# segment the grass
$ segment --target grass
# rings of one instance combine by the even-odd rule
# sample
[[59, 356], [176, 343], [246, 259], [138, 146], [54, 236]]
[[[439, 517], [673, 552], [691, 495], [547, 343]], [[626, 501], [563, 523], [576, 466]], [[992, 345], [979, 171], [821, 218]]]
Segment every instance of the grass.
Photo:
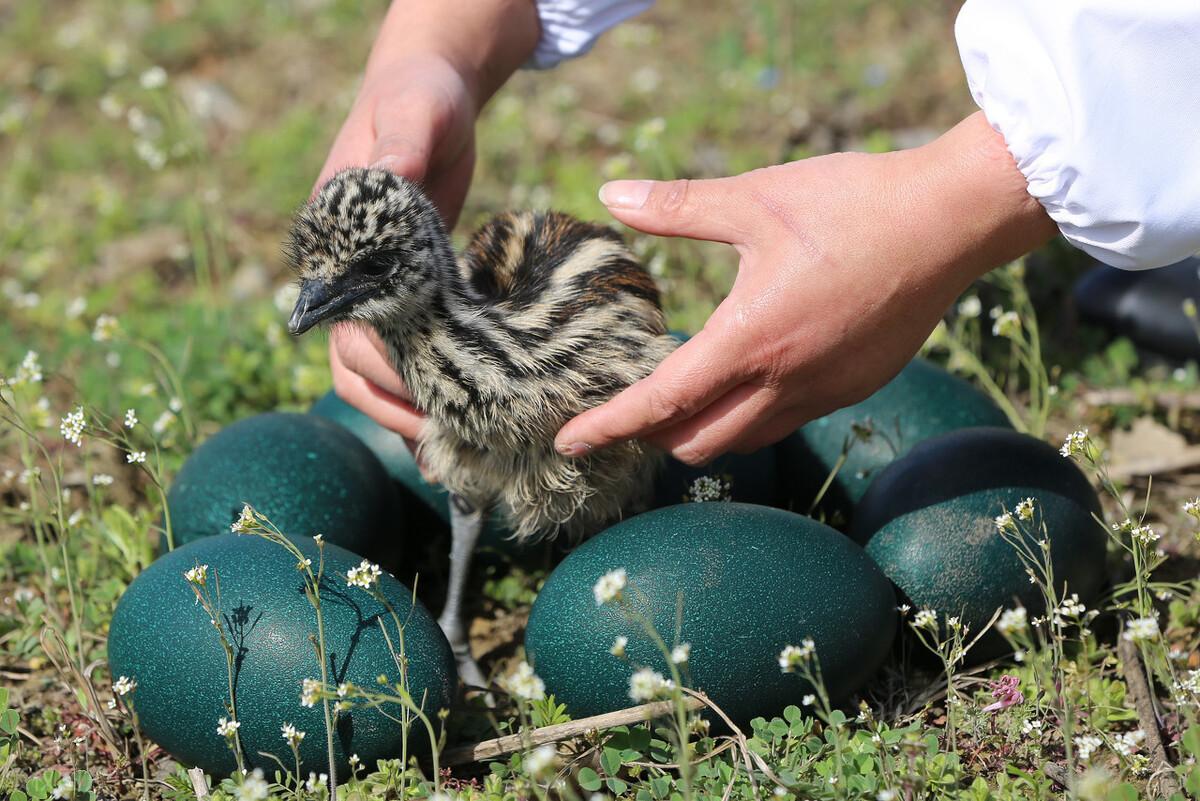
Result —
[[[46, 3], [19, 0], [0, 7], [0, 257], [0, 374], [6, 377], [0, 444], [0, 796], [194, 799], [184, 768], [144, 741], [113, 695], [104, 661], [107, 624], [123, 588], [152, 561], [165, 487], [193, 446], [231, 421], [267, 409], [303, 409], [330, 386], [321, 342], [285, 336], [286, 284], [277, 249], [290, 211], [305, 198], [352, 93], [382, 5], [345, 2]], [[1069, 326], [1064, 294], [1085, 260], [1057, 244], [972, 289], [983, 310], [997, 304], [1017, 312], [1019, 325], [994, 337], [987, 316], [951, 315], [931, 351], [1002, 399], [1025, 429], [1055, 440], [1083, 425], [1092, 432], [1076, 454], [1105, 490], [1115, 588], [1094, 611], [1048, 597], [1054, 615], [1037, 627], [1011, 614], [1003, 628], [1025, 659], [964, 672], [961, 656], [971, 637], [913, 617], [909, 646], [930, 645], [941, 668], [899, 658], [855, 705], [833, 708], [821, 694], [735, 736], [711, 731], [684, 710], [683, 690], [668, 691], [677, 713], [663, 725], [630, 725], [590, 734], [551, 752], [527, 749], [476, 771], [424, 774], [398, 762], [356, 767], [343, 798], [418, 797], [436, 790], [481, 798], [609, 795], [641, 799], [758, 797], [947, 799], [1138, 798], [1170, 771], [1194, 796], [1199, 790], [1196, 668], [1200, 668], [1196, 519], [1179, 508], [1197, 492], [1194, 474], [1114, 483], [1103, 447], [1114, 431], [1147, 419], [1194, 442], [1200, 427], [1185, 406], [1160, 402], [1196, 389], [1197, 367], [1147, 362], [1128, 344]], [[479, 127], [479, 166], [460, 232], [503, 207], [551, 205], [591, 219], [605, 219], [594, 190], [605, 177], [715, 176], [840, 148], [885, 149], [933, 134], [971, 110], [949, 32], [956, 4], [756, 0], [737, 10], [666, 0], [651, 15], [614, 31], [591, 56], [548, 74], [519, 74], [485, 111]], [[673, 327], [695, 331], [732, 283], [735, 261], [719, 246], [630, 237], [664, 288]], [[546, 567], [491, 568], [475, 582], [473, 612], [490, 640], [485, 664], [504, 676], [514, 663], [521, 626]], [[534, 697], [504, 697], [496, 715], [448, 721], [461, 736], [485, 737], [564, 721], [560, 705]], [[325, 798], [319, 777], [279, 776], [279, 798]], [[1133, 734], [1145, 726], [1147, 705], [1163, 722], [1165, 762]], [[63, 441], [58, 421], [81, 406], [88, 424], [81, 448]], [[1003, 674], [1018, 678], [1023, 702], [986, 712]], [[255, 779], [212, 777], [215, 797], [251, 796]], [[1132, 388], [1120, 404], [1084, 403], [1088, 391]], [[1019, 519], [1013, 543], [1037, 542], [1036, 519]], [[1125, 640], [1128, 633], [1152, 616], [1159, 633]], [[1134, 695], [1140, 664], [1148, 671], [1151, 698]], [[816, 660], [795, 667], [818, 687]], [[437, 593], [440, 566], [420, 586]], [[130, 407], [140, 424], [121, 425]]]

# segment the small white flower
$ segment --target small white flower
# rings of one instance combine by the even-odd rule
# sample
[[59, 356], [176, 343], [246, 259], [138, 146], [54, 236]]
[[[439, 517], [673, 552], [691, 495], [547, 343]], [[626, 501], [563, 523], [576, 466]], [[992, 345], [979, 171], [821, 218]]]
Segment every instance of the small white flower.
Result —
[[231, 532], [241, 534], [252, 530], [256, 523], [256, 519], [254, 510], [249, 504], [245, 504], [242, 509], [238, 519], [233, 522], [230, 528]]
[[309, 708], [313, 707], [322, 688], [321, 682], [315, 679], [307, 678], [302, 681], [302, 689], [300, 699], [301, 705]]
[[937, 612], [933, 609], [921, 609], [916, 614], [913, 621], [914, 626], [920, 628], [932, 629], [936, 627], [937, 623]]
[[1004, 312], [995, 319], [993, 323], [992, 332], [994, 336], [1008, 338], [1014, 338], [1019, 335], [1021, 328], [1021, 321], [1019, 315], [1014, 311], [1011, 310]]
[[132, 464], [140, 464], [145, 463], [147, 455], [145, 451], [131, 451], [126, 456], [127, 463]]
[[113, 476], [101, 473], [99, 474], [95, 474], [92, 478], [92, 482], [93, 486], [109, 486], [113, 484], [114, 480]]
[[778, 657], [778, 663], [782, 672], [787, 673], [794, 672], [797, 667], [811, 658], [815, 651], [815, 642], [810, 638], [805, 638], [800, 646], [788, 645], [783, 648]]
[[691, 647], [689, 643], [681, 643], [673, 648], [671, 652], [671, 660], [674, 664], [681, 665], [687, 663], [690, 657], [690, 651]]
[[282, 738], [293, 748], [298, 746], [305, 736], [305, 732], [296, 729], [292, 723], [284, 723], [281, 727]]
[[1012, 514], [1008, 512], [1005, 512], [995, 518], [994, 521], [996, 529], [1001, 532], [1015, 530], [1016, 526]]
[[152, 432], [156, 435], [160, 435], [167, 430], [170, 426], [177, 419], [173, 412], [166, 410], [156, 419], [152, 425]]
[[202, 586], [206, 583], [208, 564], [197, 565], [185, 572], [185, 579], [190, 583], [197, 586]]
[[531, 777], [542, 777], [552, 770], [557, 760], [557, 749], [552, 745], [542, 745], [525, 755], [523, 765], [525, 772]]
[[997, 630], [1002, 634], [1008, 634], [1023, 630], [1027, 627], [1028, 621], [1026, 608], [1018, 607], [1017, 608], [1007, 609], [1002, 613], [996, 625]]
[[1151, 616], [1134, 619], [1128, 622], [1122, 636], [1124, 640], [1133, 642], [1157, 639], [1160, 633], [1159, 625], [1157, 619]]
[[314, 542], [319, 546], [317, 547], [323, 546], [324, 542], [324, 538], [322, 534], [317, 534], [313, 536]]
[[618, 568], [603, 575], [597, 580], [593, 588], [596, 605], [600, 606], [620, 598], [621, 594], [627, 585], [628, 578], [625, 568]]
[[355, 768], [362, 763], [358, 755], [355, 753], [350, 755], [348, 761], [351, 767]]
[[643, 667], [634, 672], [630, 677], [629, 696], [635, 702], [647, 702], [656, 699], [673, 685], [660, 674], [649, 667]]
[[500, 686], [512, 696], [528, 701], [542, 700], [545, 696], [545, 684], [535, 673], [531, 665], [523, 660], [509, 675], [500, 681]]
[[364, 589], [369, 589], [377, 582], [380, 577], [382, 572], [380, 567], [376, 564], [370, 562], [364, 558], [357, 567], [350, 569], [347, 573], [347, 586], [359, 586]]
[[897, 610], [901, 615], [903, 617], [908, 615], [912, 608], [909, 604], [905, 603], [901, 603], [897, 608]]
[[1029, 735], [1034, 734], [1040, 734], [1043, 729], [1044, 723], [1041, 719], [1030, 718], [1023, 721], [1021, 729], [1023, 734]]
[[1074, 738], [1074, 743], [1076, 747], [1078, 755], [1081, 760], [1089, 760], [1093, 753], [1104, 744], [1100, 737], [1093, 735], [1081, 735]]
[[1027, 497], [1017, 505], [1015, 510], [1017, 517], [1024, 521], [1032, 521], [1034, 514], [1034, 508], [1035, 502], [1032, 497]]
[[967, 318], [978, 318], [982, 311], [982, 305], [980, 299], [975, 295], [970, 295], [963, 298], [958, 305], [958, 312], [960, 316]]
[[686, 495], [686, 500], [692, 502], [714, 502], [723, 501], [727, 502], [732, 500], [731, 487], [729, 482], [718, 477], [708, 476], [700, 476], [693, 481]]
[[876, 796], [876, 801], [895, 801], [899, 798], [897, 790], [892, 789], [883, 789], [878, 792]]
[[310, 793], [316, 793], [322, 787], [328, 783], [328, 775], [324, 773], [318, 774], [311, 772], [305, 782], [305, 789]]
[[223, 717], [218, 721], [217, 732], [218, 735], [226, 738], [232, 738], [240, 727], [241, 725], [240, 721]]
[[114, 683], [112, 687], [113, 692], [118, 696], [123, 697], [134, 691], [137, 686], [137, 682], [129, 677], [122, 675]]
[[1200, 518], [1200, 498], [1195, 498], [1184, 503], [1181, 508], [1184, 513], [1194, 517]]
[[75, 410], [62, 418], [61, 417], [60, 428], [60, 432], [66, 441], [78, 447], [81, 447], [82, 441], [82, 434], [86, 426], [82, 405]]
[[624, 658], [626, 654], [626, 649], [628, 642], [628, 638], [623, 635], [619, 635], [614, 640], [614, 642], [610, 649], [611, 654], [619, 658]]
[[1113, 749], [1120, 755], [1126, 757], [1132, 756], [1138, 749], [1145, 738], [1145, 732], [1140, 729], [1131, 732], [1119, 734], [1115, 737], [1113, 744]]
[[124, 418], [124, 427], [131, 429], [137, 425], [138, 419], [135, 409], [130, 408], [126, 410]]
[[336, 689], [336, 693], [339, 698], [346, 698], [353, 689], [353, 684], [349, 682], [342, 682], [337, 685]]
[[257, 768], [252, 773], [245, 777], [236, 792], [236, 801], [265, 801], [269, 795], [270, 787], [264, 778], [262, 770]]
[[168, 407], [170, 411], [177, 414], [181, 412], [183, 407], [182, 401], [177, 397], [171, 397], [168, 402]]
[[96, 320], [92, 337], [95, 342], [107, 342], [112, 340], [119, 329], [119, 322], [114, 316], [106, 314], [100, 314]]
[[143, 89], [154, 90], [161, 88], [167, 84], [167, 72], [160, 66], [155, 65], [144, 71], [139, 78], [139, 82]]
[[801, 702], [803, 706], [812, 706], [816, 701], [816, 696], [813, 694], [807, 694], [802, 697]]
[[26, 354], [10, 382], [15, 386], [27, 384], [37, 384], [42, 382], [43, 374], [38, 353], [30, 349]]
[[1064, 442], [1060, 449], [1060, 454], [1064, 457], [1068, 458], [1085, 453], [1086, 448], [1089, 438], [1088, 429], [1082, 428], [1069, 434], [1065, 437]]

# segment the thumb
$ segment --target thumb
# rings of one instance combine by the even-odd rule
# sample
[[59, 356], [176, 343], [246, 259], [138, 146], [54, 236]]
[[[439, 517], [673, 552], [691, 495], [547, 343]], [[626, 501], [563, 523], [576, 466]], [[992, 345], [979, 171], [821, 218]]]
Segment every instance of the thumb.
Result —
[[752, 222], [751, 209], [756, 205], [747, 198], [741, 175], [726, 178], [699, 180], [684, 179], [671, 181], [623, 180], [606, 183], [600, 188], [599, 195], [601, 201], [617, 219], [629, 226], [647, 233], [663, 236], [677, 236], [735, 244], [746, 243]]
[[418, 182], [423, 180], [428, 169], [432, 151], [431, 143], [423, 140], [418, 134], [406, 133], [388, 135], [376, 140], [368, 162], [372, 168], [388, 170], [402, 177]]

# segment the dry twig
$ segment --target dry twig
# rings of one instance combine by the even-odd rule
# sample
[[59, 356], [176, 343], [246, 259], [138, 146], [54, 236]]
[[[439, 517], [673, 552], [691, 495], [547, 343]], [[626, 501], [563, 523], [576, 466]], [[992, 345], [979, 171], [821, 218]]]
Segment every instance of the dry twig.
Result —
[[1146, 737], [1146, 751], [1158, 782], [1161, 796], [1170, 797], [1182, 791], [1164, 747], [1149, 685], [1137, 646], [1131, 641], [1123, 638], [1118, 641], [1118, 651], [1127, 688], [1134, 705], [1142, 729]]

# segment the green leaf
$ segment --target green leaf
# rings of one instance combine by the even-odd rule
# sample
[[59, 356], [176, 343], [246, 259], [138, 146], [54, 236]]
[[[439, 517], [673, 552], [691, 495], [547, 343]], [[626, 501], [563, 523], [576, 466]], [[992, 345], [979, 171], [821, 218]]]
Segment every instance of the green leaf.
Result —
[[1107, 796], [1107, 801], [1138, 801], [1139, 797], [1138, 790], [1134, 785], [1127, 783], [1123, 783], [1110, 790]]
[[595, 770], [590, 767], [582, 767], [577, 776], [577, 781], [581, 788], [590, 792], [594, 792], [600, 789], [602, 782]]
[[0, 687], [0, 708], [6, 708], [8, 703], [9, 696], [10, 690], [6, 687]]
[[1185, 786], [1189, 793], [1194, 797], [1200, 797], [1200, 767], [1193, 767], [1190, 771], [1186, 780]]
[[1182, 738], [1182, 743], [1183, 747], [1190, 755], [1200, 758], [1200, 726], [1191, 726], [1184, 734]]
[[84, 770], [76, 770], [73, 775], [73, 780], [75, 788], [79, 792], [87, 793], [91, 789], [93, 782], [92, 778], [89, 772]]
[[626, 792], [628, 788], [627, 783], [615, 777], [611, 777], [606, 780], [606, 784], [610, 791], [616, 795], [620, 795]]
[[602, 768], [606, 774], [613, 776], [619, 772], [621, 768], [620, 752], [615, 748], [605, 747], [602, 752], [601, 757], [601, 764]]
[[7, 735], [11, 736], [16, 734], [20, 720], [18, 713], [14, 710], [8, 709], [0, 714], [0, 731]]
[[671, 787], [671, 779], [667, 776], [661, 776], [650, 781], [650, 788], [653, 795], [656, 799], [665, 799], [669, 794]]

